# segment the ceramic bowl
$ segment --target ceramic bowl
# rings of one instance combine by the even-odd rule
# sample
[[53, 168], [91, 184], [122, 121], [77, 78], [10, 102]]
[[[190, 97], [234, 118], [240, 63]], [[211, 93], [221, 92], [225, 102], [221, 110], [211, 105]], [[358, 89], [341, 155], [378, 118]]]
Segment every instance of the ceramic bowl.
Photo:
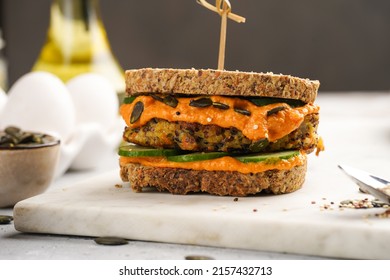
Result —
[[0, 147], [0, 208], [11, 207], [19, 201], [42, 193], [47, 190], [53, 180], [56, 166], [59, 158], [60, 142], [57, 138], [49, 135], [42, 136], [43, 143], [37, 144], [22, 144], [11, 147]]

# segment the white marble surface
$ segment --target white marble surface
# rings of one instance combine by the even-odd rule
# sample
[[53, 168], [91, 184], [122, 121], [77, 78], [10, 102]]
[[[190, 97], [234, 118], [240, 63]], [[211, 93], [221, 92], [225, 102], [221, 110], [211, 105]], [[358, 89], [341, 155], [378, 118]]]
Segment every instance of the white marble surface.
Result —
[[[205, 256], [221, 260], [244, 260], [267, 259], [301, 260], [322, 259], [322, 257], [280, 253], [254, 250], [249, 250], [203, 246], [188, 245], [130, 240], [129, 244], [121, 246], [107, 246], [97, 245], [91, 237], [63, 235], [41, 234], [24, 233], [16, 231], [13, 223], [6, 225], [0, 225], [0, 260], [49, 260], [53, 259], [58, 260], [98, 260], [102, 259], [111, 260], [182, 260], [187, 256], [194, 255]], [[116, 164], [116, 160], [111, 159], [98, 169], [87, 172], [69, 172], [59, 179], [55, 181], [51, 188], [53, 191], [73, 184], [91, 177], [92, 178], [109, 169], [115, 168]], [[0, 209], [0, 215], [13, 215], [13, 209], [9, 208], [7, 209]]]
[[[318, 103], [321, 107], [320, 133], [325, 140], [326, 150], [319, 158], [310, 154], [307, 179], [303, 189], [295, 193], [282, 196], [241, 198], [235, 203], [232, 198], [213, 197], [205, 195], [177, 196], [156, 193], [134, 194], [127, 188], [118, 189], [113, 186], [118, 178], [112, 173], [95, 179], [92, 175], [115, 167], [115, 161], [104, 168], [87, 173], [67, 174], [56, 182], [51, 190], [42, 196], [25, 201], [20, 206], [34, 211], [16, 212], [16, 225], [29, 231], [50, 232], [55, 228], [57, 235], [41, 235], [18, 233], [9, 226], [0, 226], [2, 247], [0, 258], [21, 258], [24, 251], [30, 252], [25, 258], [89, 258], [94, 259], [107, 258], [180, 259], [189, 254], [200, 254], [222, 259], [249, 259], [260, 258], [297, 259], [330, 257], [341, 258], [390, 258], [390, 219], [379, 219], [373, 214], [383, 212], [383, 209], [363, 210], [348, 209], [340, 211], [337, 204], [342, 200], [364, 197], [355, 186], [337, 167], [338, 163], [348, 164], [384, 177], [390, 178], [390, 93], [319, 94]], [[92, 235], [114, 234], [134, 239], [169, 242], [169, 243], [134, 241], [125, 246], [107, 249], [107, 253], [100, 255], [107, 248], [95, 245], [90, 238], [65, 236], [63, 234]], [[198, 244], [210, 246], [175, 245], [170, 243]], [[330, 204], [332, 209], [322, 210], [324, 204]], [[71, 188], [78, 179], [85, 181]], [[0, 214], [9, 213], [10, 209], [0, 210]], [[89, 185], [96, 179], [95, 186]]]

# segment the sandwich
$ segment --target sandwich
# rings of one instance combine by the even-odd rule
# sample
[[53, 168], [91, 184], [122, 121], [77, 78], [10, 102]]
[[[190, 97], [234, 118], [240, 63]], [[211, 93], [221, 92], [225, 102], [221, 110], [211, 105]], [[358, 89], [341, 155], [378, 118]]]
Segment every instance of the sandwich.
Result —
[[289, 193], [301, 188], [304, 182], [307, 169], [307, 154], [322, 148], [317, 131], [319, 120], [319, 106], [314, 104], [319, 86], [319, 81], [279, 74], [203, 69], [165, 69], [145, 68], [125, 71], [126, 87], [126, 95], [120, 108], [120, 112], [126, 124], [123, 134], [123, 144], [119, 149], [120, 177], [125, 182], [129, 182], [134, 191], [139, 192], [152, 188], [174, 194], [183, 194], [204, 192], [215, 195], [245, 196], [259, 193], [280, 194]]

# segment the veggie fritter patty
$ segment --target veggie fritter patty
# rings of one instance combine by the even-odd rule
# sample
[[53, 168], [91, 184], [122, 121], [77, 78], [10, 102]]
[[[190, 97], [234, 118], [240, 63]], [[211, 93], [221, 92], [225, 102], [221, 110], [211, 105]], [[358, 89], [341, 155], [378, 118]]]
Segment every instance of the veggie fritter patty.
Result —
[[165, 120], [156, 118], [151, 120], [143, 126], [132, 129], [126, 127], [123, 136], [125, 141], [134, 143], [139, 145], [160, 148], [178, 148], [182, 150], [195, 151], [201, 151], [248, 152], [258, 152], [262, 151], [267, 152], [279, 151], [289, 149], [297, 149], [306, 151], [308, 153], [314, 150], [318, 141], [317, 130], [319, 119], [319, 114], [311, 114], [306, 116], [299, 128], [282, 138], [274, 142], [269, 142], [265, 139], [257, 141], [253, 141], [244, 136], [241, 131], [233, 127], [227, 128], [223, 128], [216, 125], [203, 125], [198, 123], [176, 122], [169, 122]]

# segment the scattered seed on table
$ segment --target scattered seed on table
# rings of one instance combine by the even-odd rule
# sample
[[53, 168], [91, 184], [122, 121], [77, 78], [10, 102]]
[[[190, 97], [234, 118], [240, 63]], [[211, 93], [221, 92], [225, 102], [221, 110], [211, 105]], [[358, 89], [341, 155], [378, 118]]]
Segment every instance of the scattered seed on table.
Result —
[[4, 215], [0, 215], [0, 224], [9, 224], [13, 221], [13, 217], [12, 216]]
[[369, 200], [368, 198], [363, 198], [365, 199], [356, 199], [350, 200], [352, 199], [346, 200], [344, 200], [339, 203], [339, 207], [342, 208], [362, 209], [373, 208], [388, 208], [389, 206], [389, 204], [387, 204], [376, 199]]
[[390, 218], [390, 209], [386, 210], [385, 212], [378, 214], [376, 214], [374, 215], [380, 218]]
[[213, 260], [215, 259], [207, 256], [197, 255], [188, 255], [190, 256], [185, 256], [185, 260]]
[[123, 245], [128, 244], [128, 242], [127, 240], [123, 238], [113, 237], [98, 237], [94, 239], [95, 242], [100, 245]]

